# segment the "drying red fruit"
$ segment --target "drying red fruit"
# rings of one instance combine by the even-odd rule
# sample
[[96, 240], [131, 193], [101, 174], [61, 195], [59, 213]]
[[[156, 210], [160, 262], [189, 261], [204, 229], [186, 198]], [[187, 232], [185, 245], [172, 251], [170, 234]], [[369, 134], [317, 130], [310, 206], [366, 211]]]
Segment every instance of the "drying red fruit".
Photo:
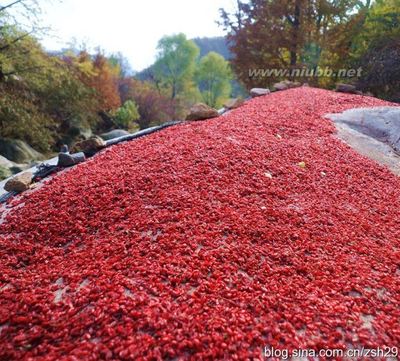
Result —
[[263, 359], [264, 346], [285, 349], [396, 346], [400, 345], [400, 180], [386, 169], [358, 154], [334, 137], [334, 126], [322, 115], [351, 108], [391, 105], [380, 100], [308, 88], [298, 88], [254, 99], [226, 115], [212, 120], [176, 126], [137, 140], [106, 149], [88, 161], [56, 176], [39, 189], [9, 202], [2, 211], [3, 221], [0, 226], [0, 360], [144, 359]]

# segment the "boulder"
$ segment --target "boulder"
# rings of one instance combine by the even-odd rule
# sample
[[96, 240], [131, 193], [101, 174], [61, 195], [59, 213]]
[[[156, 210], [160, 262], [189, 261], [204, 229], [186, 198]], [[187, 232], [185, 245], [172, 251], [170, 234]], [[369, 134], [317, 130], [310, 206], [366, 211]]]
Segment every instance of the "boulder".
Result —
[[289, 85], [285, 82], [278, 82], [280, 83], [276, 83], [273, 85], [273, 89], [276, 91], [281, 91], [289, 89]]
[[224, 108], [229, 109], [235, 109], [241, 106], [244, 102], [245, 101], [241, 98], [234, 98], [236, 99], [231, 99], [225, 102], [224, 104]]
[[199, 120], [203, 120], [212, 118], [220, 116], [217, 110], [208, 106], [208, 105], [201, 103], [197, 103], [191, 107], [189, 115], [185, 119], [191, 121]]
[[105, 140], [109, 140], [117, 138], [131, 134], [127, 131], [122, 129], [116, 129], [109, 132], [101, 134], [100, 137]]
[[20, 163], [30, 163], [41, 160], [44, 160], [44, 156], [38, 152], [26, 143], [20, 140], [4, 138], [0, 138], [0, 154], [4, 157], [13, 162]]
[[252, 98], [262, 96], [269, 94], [270, 94], [270, 90], [266, 88], [254, 88], [250, 90], [250, 94]]
[[325, 115], [336, 123], [345, 125], [353, 130], [375, 139], [392, 147], [396, 152], [400, 152], [400, 141], [399, 137], [400, 131], [400, 107], [392, 106], [381, 106], [383, 107], [359, 108], [351, 109], [347, 110], [342, 113], [329, 114]]
[[94, 136], [90, 138], [82, 141], [81, 141], [76, 144], [74, 148], [84, 152], [85, 153], [95, 153], [106, 146], [106, 142], [100, 137], [98, 136]]
[[7, 181], [4, 187], [5, 190], [9, 192], [18, 192], [18, 193], [28, 190], [32, 182], [33, 174], [30, 172], [25, 172], [20, 174], [19, 174]]
[[72, 154], [68, 153], [64, 153], [62, 152], [60, 153], [59, 153], [57, 166], [62, 167], [69, 167], [80, 163], [85, 161], [86, 159], [85, 154], [82, 152]]
[[284, 80], [282, 83], [286, 84], [288, 87], [289, 88], [295, 88], [300, 87], [303, 85], [300, 82], [296, 81], [295, 82], [288, 80]]
[[339, 92], [345, 93], [356, 94], [357, 90], [355, 86], [350, 84], [349, 84], [340, 83], [336, 85], [336, 91]]
[[274, 84], [272, 88], [276, 91], [281, 91], [293, 88], [297, 88], [302, 86], [302, 84], [300, 82], [296, 81], [294, 82], [289, 80], [285, 80]]

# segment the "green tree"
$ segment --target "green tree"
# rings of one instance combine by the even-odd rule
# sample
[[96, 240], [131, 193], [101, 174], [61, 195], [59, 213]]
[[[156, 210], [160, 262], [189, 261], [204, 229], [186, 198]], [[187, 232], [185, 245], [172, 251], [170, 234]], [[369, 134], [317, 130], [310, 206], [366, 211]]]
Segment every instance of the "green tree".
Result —
[[[79, 78], [80, 71], [75, 65], [54, 56], [49, 56], [33, 36], [25, 36], [9, 48], [6, 55], [0, 52], [0, 61], [3, 77], [0, 83], [0, 136], [22, 140], [41, 151], [46, 152], [57, 148], [56, 143], [66, 141], [65, 136], [71, 132], [75, 134], [78, 129], [85, 128], [95, 125], [98, 120], [96, 112], [98, 106], [94, 91], [82, 83]], [[10, 25], [9, 30], [18, 35], [18, 30]]]
[[352, 57], [356, 67], [361, 66], [362, 70], [362, 75], [358, 82], [358, 86], [365, 91], [370, 91], [377, 96], [393, 101], [400, 102], [400, 0], [376, 0], [372, 6], [366, 17], [364, 26], [353, 40]]
[[[8, 68], [4, 69], [4, 62], [8, 63], [13, 62], [14, 58], [13, 57], [19, 52], [15, 52], [15, 47], [22, 41], [28, 38], [33, 34], [43, 33], [43, 29], [39, 28], [39, 16], [41, 13], [41, 9], [37, 0], [11, 0], [4, 5], [0, 5], [0, 81], [4, 81], [8, 75], [12, 75], [16, 73], [16, 69], [12, 69], [10, 73]], [[25, 49], [25, 56], [28, 57], [30, 49]], [[26, 24], [22, 28], [21, 23]]]
[[[1, 73], [3, 77], [0, 83], [0, 135], [4, 137], [15, 138], [23, 140], [43, 151], [48, 151], [55, 138], [55, 133], [58, 126], [56, 119], [52, 117], [53, 112], [62, 112], [60, 102], [53, 103], [58, 90], [66, 90], [58, 87], [65, 77], [70, 78], [62, 66], [60, 61], [45, 54], [38, 43], [32, 37], [28, 36], [15, 43], [8, 51], [9, 58], [0, 52]], [[51, 95], [48, 100], [47, 95]]]
[[[94, 91], [81, 82], [79, 78], [80, 71], [77, 67], [61, 58], [49, 55], [45, 52], [32, 34], [42, 33], [39, 24], [40, 7], [38, 0], [12, 0], [0, 7], [0, 136], [22, 140], [41, 151], [46, 152], [58, 149], [57, 144], [65, 141], [71, 131], [74, 135], [77, 129], [84, 125], [88, 127], [97, 121], [97, 115], [95, 111], [97, 107]], [[24, 26], [18, 24], [24, 22]]]
[[114, 119], [117, 126], [121, 128], [129, 129], [133, 122], [139, 119], [140, 115], [139, 116], [138, 108], [136, 104], [133, 100], [127, 100], [116, 112]]
[[220, 107], [227, 98], [229, 98], [231, 90], [232, 73], [228, 62], [220, 55], [215, 52], [210, 52], [200, 60], [196, 73], [196, 80], [198, 85], [204, 102], [212, 107]]
[[387, 38], [394, 39], [400, 39], [400, 0], [376, 0], [372, 6], [366, 14], [363, 26], [354, 37], [352, 43], [352, 55], [357, 59], [361, 58], [363, 54], [371, 48], [371, 43], [375, 43], [374, 46], [378, 45], [377, 42], [387, 42]]
[[199, 49], [193, 41], [188, 40], [184, 34], [176, 34], [178, 35], [166, 36], [161, 39], [158, 44], [158, 55], [157, 60], [154, 66], [154, 71], [155, 81], [162, 87], [166, 88], [170, 93], [171, 100], [180, 96], [184, 96], [184, 92], [190, 92], [193, 87], [193, 77], [196, 63], [199, 53]]

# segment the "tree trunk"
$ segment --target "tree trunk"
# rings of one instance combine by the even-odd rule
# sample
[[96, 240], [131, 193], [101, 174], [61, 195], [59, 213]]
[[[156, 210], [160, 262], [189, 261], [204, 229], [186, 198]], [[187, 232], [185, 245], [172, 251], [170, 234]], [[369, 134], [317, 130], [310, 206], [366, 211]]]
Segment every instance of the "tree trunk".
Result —
[[294, 50], [290, 52], [290, 64], [293, 68], [297, 63], [297, 52]]
[[290, 64], [292, 67], [296, 66], [298, 58], [298, 46], [300, 26], [301, 7], [300, 0], [296, 0], [294, 14], [292, 25], [292, 47], [290, 53]]
[[171, 98], [172, 100], [175, 99], [175, 98], [177, 94], [176, 86], [176, 82], [174, 81], [173, 80], [172, 87], [172, 91]]

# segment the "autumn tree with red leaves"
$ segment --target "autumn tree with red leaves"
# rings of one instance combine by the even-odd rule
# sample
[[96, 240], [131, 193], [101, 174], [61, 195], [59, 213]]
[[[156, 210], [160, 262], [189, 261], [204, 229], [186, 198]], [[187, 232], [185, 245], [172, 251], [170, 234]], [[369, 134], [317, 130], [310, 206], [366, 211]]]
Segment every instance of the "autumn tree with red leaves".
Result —
[[117, 109], [121, 104], [118, 90], [119, 74], [119, 67], [113, 67], [108, 60], [103, 54], [98, 53], [92, 58], [85, 50], [78, 55], [75, 63], [81, 71], [81, 80], [88, 86], [92, 88], [96, 91], [97, 99], [99, 103], [99, 108], [104, 112], [108, 112]]
[[338, 1], [276, 0], [251, 0], [247, 2], [238, 0], [235, 13], [229, 13], [221, 9], [221, 23], [228, 32], [228, 37], [234, 57], [232, 62], [239, 79], [249, 87], [256, 86], [264, 86], [279, 79], [278, 75], [267, 78], [250, 77], [251, 69], [287, 69], [305, 66], [315, 68], [326, 59], [344, 59], [350, 50], [351, 42], [349, 38], [334, 49], [330, 44], [335, 44], [339, 45], [338, 40], [346, 40], [345, 33], [357, 31], [365, 18], [359, 15], [363, 9], [369, 8], [371, 1], [342, 0]]

